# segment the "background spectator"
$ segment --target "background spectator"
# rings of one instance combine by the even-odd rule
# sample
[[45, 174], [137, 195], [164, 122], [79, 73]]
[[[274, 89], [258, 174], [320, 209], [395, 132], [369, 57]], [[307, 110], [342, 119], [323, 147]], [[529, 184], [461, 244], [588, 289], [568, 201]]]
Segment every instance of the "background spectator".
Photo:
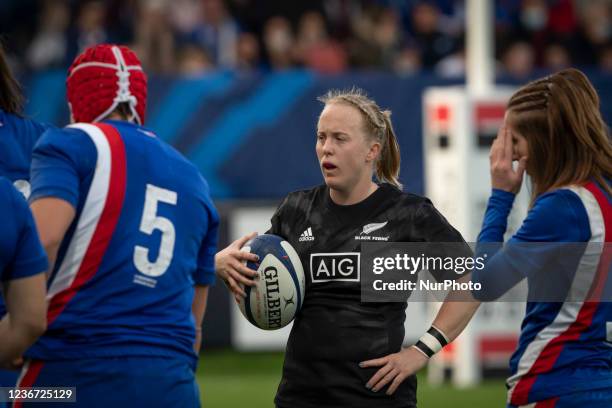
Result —
[[265, 24], [263, 36], [263, 40], [267, 54], [269, 67], [274, 70], [280, 70], [289, 68], [295, 65], [294, 54], [295, 50], [294, 38], [289, 20], [284, 17], [276, 16], [269, 19]]
[[176, 68], [174, 63], [175, 43], [173, 32], [166, 15], [166, 10], [171, 0], [150, 0], [141, 3], [138, 12], [139, 17], [137, 20], [135, 52], [139, 55], [142, 63], [145, 70], [165, 74], [173, 72]]
[[79, 4], [74, 24], [68, 28], [67, 43], [67, 54], [68, 60], [65, 62], [68, 64], [83, 50], [92, 45], [109, 42], [111, 41], [107, 29], [107, 9], [104, 1], [92, 0], [88, 0]]
[[196, 44], [183, 44], [178, 51], [177, 65], [178, 69], [178, 75], [186, 77], [197, 77], [205, 74], [215, 69], [215, 67], [209, 56], [203, 48]]
[[[164, 74], [206, 72], [217, 69], [259, 70], [266, 68], [277, 70], [302, 66], [323, 74], [331, 74], [357, 68], [388, 70], [403, 75], [412, 75], [423, 70], [449, 77], [461, 77], [465, 72], [464, 40], [465, 36], [465, 0], [296, 0], [289, 2], [281, 0], [133, 0], [8, 0], [0, 2], [0, 34], [9, 40], [7, 46], [12, 61], [18, 69], [64, 69], [75, 55], [90, 44], [109, 41], [129, 44], [136, 47], [148, 72]], [[612, 35], [612, 0], [496, 0], [495, 5], [495, 42], [498, 61], [504, 72], [519, 77], [529, 76], [532, 69], [554, 70], [573, 65], [609, 70]]]
[[506, 74], [519, 79], [524, 79], [534, 70], [535, 53], [533, 48], [530, 43], [521, 41], [511, 44], [505, 52], [502, 59], [502, 71]]
[[39, 29], [32, 41], [27, 51], [27, 62], [29, 67], [33, 69], [46, 69], [63, 67], [67, 60], [67, 31], [70, 21], [70, 10], [66, 1], [58, 0], [45, 2], [41, 13], [39, 16]]
[[304, 14], [300, 19], [296, 47], [297, 59], [305, 66], [321, 73], [337, 73], [347, 69], [347, 56], [342, 46], [335, 41], [330, 40], [323, 16], [318, 11], [311, 11]]
[[421, 59], [425, 68], [432, 68], [443, 58], [454, 52], [456, 48], [456, 40], [449, 35], [443, 32], [440, 28], [440, 10], [433, 3], [425, 2], [420, 2], [412, 9], [412, 24], [413, 30], [412, 35], [417, 45], [421, 52]]
[[260, 45], [257, 36], [254, 34], [249, 32], [245, 32], [240, 34], [238, 38], [236, 59], [236, 68], [240, 70], [254, 70], [260, 68], [261, 56]]

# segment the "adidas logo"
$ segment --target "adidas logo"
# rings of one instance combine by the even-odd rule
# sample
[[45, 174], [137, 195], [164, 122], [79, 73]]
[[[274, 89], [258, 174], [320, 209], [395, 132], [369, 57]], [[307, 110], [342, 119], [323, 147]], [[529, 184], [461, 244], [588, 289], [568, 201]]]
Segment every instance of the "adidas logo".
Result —
[[300, 242], [310, 241], [314, 241], [316, 239], [315, 238], [312, 233], [312, 228], [310, 227], [304, 231], [300, 236], [298, 240]]

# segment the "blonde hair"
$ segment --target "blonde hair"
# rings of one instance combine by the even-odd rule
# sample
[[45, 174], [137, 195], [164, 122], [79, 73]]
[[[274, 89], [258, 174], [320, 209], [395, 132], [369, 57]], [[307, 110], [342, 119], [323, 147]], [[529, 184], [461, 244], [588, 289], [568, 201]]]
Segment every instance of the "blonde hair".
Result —
[[530, 83], [519, 89], [511, 98], [508, 104], [509, 116], [509, 123], [516, 131], [527, 139], [529, 161], [526, 169], [532, 178], [534, 185], [531, 202], [539, 195], [553, 189], [574, 184], [584, 184], [594, 178], [610, 195], [612, 191], [606, 179], [612, 175], [612, 146], [607, 128], [599, 110], [599, 98], [594, 88], [585, 75], [578, 70], [569, 68]]
[[381, 147], [381, 152], [377, 160], [375, 174], [378, 181], [389, 183], [401, 190], [403, 185], [399, 182], [400, 162], [400, 151], [396, 136], [390, 119], [391, 111], [387, 110], [383, 110], [371, 99], [367, 95], [362, 89], [357, 88], [353, 88], [349, 90], [331, 90], [316, 99], [326, 105], [334, 103], [343, 103], [354, 107], [361, 113], [367, 137], [380, 143]]

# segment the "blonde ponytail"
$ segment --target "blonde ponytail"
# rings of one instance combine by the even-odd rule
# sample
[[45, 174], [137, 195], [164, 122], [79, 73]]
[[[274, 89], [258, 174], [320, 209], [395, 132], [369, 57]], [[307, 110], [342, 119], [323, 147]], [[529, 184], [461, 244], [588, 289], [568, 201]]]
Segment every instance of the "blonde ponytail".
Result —
[[376, 166], [376, 176], [379, 181], [391, 184], [401, 190], [403, 185], [399, 182], [400, 160], [400, 150], [390, 117], [392, 111], [386, 110], [382, 112], [385, 125], [382, 147], [381, 154]]

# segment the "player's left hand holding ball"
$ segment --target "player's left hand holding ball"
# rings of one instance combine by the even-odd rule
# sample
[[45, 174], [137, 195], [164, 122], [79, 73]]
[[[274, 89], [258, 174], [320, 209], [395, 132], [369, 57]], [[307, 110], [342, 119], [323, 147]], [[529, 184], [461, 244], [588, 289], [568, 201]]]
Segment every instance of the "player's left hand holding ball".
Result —
[[381, 367], [370, 379], [365, 386], [376, 393], [386, 385], [391, 383], [386, 392], [387, 395], [392, 395], [400, 384], [409, 376], [415, 373], [425, 366], [429, 360], [424, 354], [413, 347], [403, 349], [399, 352], [391, 354], [381, 358], [365, 361], [360, 363], [360, 367], [364, 368], [369, 367]]
[[245, 266], [247, 261], [257, 262], [259, 259], [257, 255], [240, 250], [249, 240], [257, 236], [257, 232], [239, 238], [227, 247], [215, 255], [215, 270], [218, 277], [224, 281], [235, 296], [245, 297], [246, 295], [240, 284], [251, 286], [256, 285], [254, 278], [258, 276], [257, 272]]

